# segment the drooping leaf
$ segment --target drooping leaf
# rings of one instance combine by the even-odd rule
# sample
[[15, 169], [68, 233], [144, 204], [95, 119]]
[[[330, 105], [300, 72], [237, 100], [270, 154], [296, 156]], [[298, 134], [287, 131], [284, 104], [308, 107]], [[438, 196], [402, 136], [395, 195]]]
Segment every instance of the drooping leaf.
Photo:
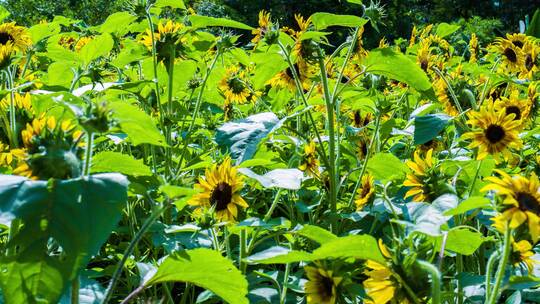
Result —
[[173, 8], [186, 9], [186, 7], [183, 0], [157, 0], [154, 5], [157, 7], [169, 7]]
[[490, 206], [490, 200], [484, 197], [474, 196], [470, 197], [462, 202], [455, 208], [448, 210], [443, 214], [446, 216], [452, 216], [466, 213], [467, 212], [474, 209]]
[[420, 116], [416, 116], [414, 122], [415, 127], [414, 136], [414, 144], [417, 145], [423, 144], [431, 140], [437, 136], [448, 124], [451, 118], [447, 115], [441, 114], [430, 114], [428, 115]]
[[411, 221], [408, 226], [409, 233], [416, 232], [420, 232], [432, 236], [439, 236], [442, 234], [441, 230], [441, 226], [445, 224], [451, 218], [443, 214], [448, 210], [455, 208], [457, 205], [458, 200], [456, 195], [452, 194], [444, 194], [439, 197], [429, 204], [430, 203], [416, 202], [407, 204], [408, 213]]
[[459, 25], [444, 23], [445, 22], [438, 24], [436, 31], [436, 35], [441, 37], [442, 38], [443, 38], [452, 34], [458, 30], [459, 30], [460, 26]]
[[329, 231], [321, 227], [312, 225], [303, 225], [302, 227], [294, 231], [296, 235], [297, 234], [303, 236], [312, 240], [320, 244], [326, 243], [333, 240], [337, 239], [338, 237]]
[[243, 174], [258, 181], [263, 187], [268, 188], [273, 188], [273, 187], [292, 190], [296, 190], [300, 189], [302, 180], [305, 178], [303, 172], [297, 169], [276, 169], [268, 172], [262, 175], [259, 175], [247, 168], [240, 168], [238, 171]]
[[367, 20], [357, 16], [351, 15], [338, 15], [330, 13], [319, 12], [312, 15], [311, 18], [312, 22], [317, 30], [322, 30], [332, 26], [356, 27], [360, 27], [367, 23]]
[[[8, 271], [0, 271], [0, 283], [7, 303], [32, 303], [44, 298], [48, 302], [57, 302], [65, 286], [99, 249], [119, 220], [127, 197], [127, 179], [119, 174], [100, 174], [87, 177], [67, 180], [31, 181], [21, 176], [0, 176], [0, 222], [7, 225], [16, 218], [25, 223], [9, 244], [8, 248], [16, 246], [21, 253], [13, 257], [2, 258], [0, 262]], [[64, 255], [62, 259], [48, 254], [47, 247], [50, 238], [62, 247]]]
[[229, 303], [247, 303], [248, 284], [246, 279], [230, 260], [222, 256], [214, 250], [201, 248], [179, 252], [166, 258], [159, 267], [155, 275], [144, 284], [147, 286], [164, 282], [188, 282], [211, 291]]
[[231, 153], [231, 157], [239, 163], [252, 158], [255, 153], [260, 142], [275, 130], [281, 127], [285, 119], [280, 120], [274, 113], [267, 112], [253, 115], [241, 120], [226, 123], [217, 129], [215, 138], [217, 143], [222, 149], [227, 150]]
[[194, 28], [218, 27], [226, 27], [242, 29], [247, 30], [252, 30], [252, 27], [240, 22], [229, 19], [224, 18], [220, 18], [205, 16], [196, 15], [192, 15], [188, 17]]
[[115, 101], [108, 104], [113, 111], [113, 116], [119, 123], [122, 131], [126, 133], [133, 144], [138, 145], [144, 143], [161, 146], [166, 146], [165, 139], [156, 126], [151, 118], [137, 107], [126, 102]]
[[405, 55], [397, 52], [389, 48], [379, 48], [371, 51], [370, 52], [363, 62], [367, 69], [367, 72], [385, 76], [406, 83], [421, 93], [431, 89], [431, 83], [423, 70], [414, 62]]
[[[474, 253], [486, 239], [483, 235], [478, 232], [465, 228], [459, 228], [448, 231], [447, 237], [445, 245], [445, 249], [459, 254], [466, 255], [470, 255]], [[442, 242], [442, 236], [437, 239], [435, 247], [440, 250]]]
[[369, 159], [367, 169], [374, 177], [376, 179], [385, 181], [397, 179], [403, 177], [407, 170], [407, 168], [404, 163], [400, 161], [397, 157], [390, 153], [376, 153], [373, 157]]
[[114, 42], [110, 34], [106, 33], [95, 37], [89, 42], [80, 49], [79, 55], [84, 64], [88, 64], [92, 61], [100, 57], [108, 55], [112, 49]]
[[130, 155], [117, 152], [109, 151], [104, 151], [97, 154], [93, 156], [91, 165], [91, 172], [95, 173], [106, 172], [116, 172], [132, 176], [148, 176], [152, 175], [150, 168], [145, 165], [142, 160], [136, 159]]
[[287, 248], [278, 246], [274, 246], [265, 250], [252, 255], [246, 258], [246, 262], [253, 264], [282, 264], [293, 263], [303, 261], [309, 261], [313, 259], [312, 254], [308, 252], [302, 251], [291, 250]]

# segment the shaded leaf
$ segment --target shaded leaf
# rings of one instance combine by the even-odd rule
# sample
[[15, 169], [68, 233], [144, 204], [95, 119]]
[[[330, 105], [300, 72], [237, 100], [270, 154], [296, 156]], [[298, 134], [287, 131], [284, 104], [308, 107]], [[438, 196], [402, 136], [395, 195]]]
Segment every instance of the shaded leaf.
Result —
[[431, 115], [420, 116], [416, 116], [414, 122], [415, 127], [414, 136], [414, 144], [417, 145], [423, 144], [431, 140], [437, 136], [448, 124], [452, 117], [444, 114], [429, 114]]

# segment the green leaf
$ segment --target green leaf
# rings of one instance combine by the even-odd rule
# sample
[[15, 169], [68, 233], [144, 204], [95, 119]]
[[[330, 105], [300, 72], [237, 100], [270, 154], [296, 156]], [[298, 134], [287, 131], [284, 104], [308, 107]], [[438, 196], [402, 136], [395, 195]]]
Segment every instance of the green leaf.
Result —
[[348, 3], [351, 3], [361, 5], [363, 4], [363, 1], [361, 0], [347, 0]]
[[442, 234], [441, 230], [441, 226], [445, 224], [452, 217], [443, 215], [445, 212], [456, 207], [458, 200], [457, 196], [453, 194], [444, 194], [439, 197], [429, 204], [430, 203], [414, 202], [407, 204], [408, 213], [412, 222], [413, 223], [408, 223], [409, 232], [420, 232], [427, 235], [434, 236], [439, 236]]
[[276, 169], [268, 172], [263, 175], [259, 175], [247, 168], [240, 168], [238, 171], [243, 174], [258, 181], [264, 188], [273, 188], [273, 187], [291, 190], [299, 190], [304, 176], [303, 172], [297, 169]]
[[128, 27], [131, 23], [137, 19], [137, 17], [132, 15], [127, 12], [118, 12], [108, 16], [104, 23], [100, 27], [100, 33], [115, 33], [121, 35], [127, 33]]
[[186, 7], [183, 0], [157, 0], [154, 5], [157, 7], [169, 7], [173, 8], [186, 9]]
[[442, 38], [452, 34], [458, 30], [459, 30], [460, 26], [458, 25], [453, 25], [446, 23], [440, 23], [437, 27], [436, 31], [436, 35], [440, 36]]
[[256, 264], [282, 264], [306, 261], [311, 261], [335, 258], [344, 258], [367, 259], [382, 263], [384, 263], [385, 259], [379, 249], [376, 239], [369, 235], [348, 235], [350, 236], [340, 237], [325, 241], [322, 245], [311, 253], [300, 251], [290, 250], [283, 247], [276, 246], [250, 256], [246, 259], [249, 263]]
[[540, 8], [537, 8], [535, 12], [530, 23], [528, 28], [527, 29], [526, 34], [533, 37], [540, 38]]
[[[459, 254], [466, 255], [472, 255], [482, 244], [486, 239], [482, 234], [471, 230], [467, 228], [460, 228], [454, 229], [448, 231], [445, 247], [445, 249]], [[435, 247], [440, 250], [442, 242], [442, 237], [438, 237]]]
[[379, 48], [371, 51], [370, 52], [363, 62], [367, 69], [367, 72], [386, 76], [393, 79], [406, 83], [418, 91], [421, 92], [427, 91], [431, 89], [431, 83], [429, 79], [422, 69], [414, 62], [405, 55], [397, 52], [389, 48]]
[[252, 158], [255, 153], [260, 142], [271, 133], [281, 127], [285, 119], [280, 120], [274, 113], [268, 112], [253, 115], [241, 120], [226, 123], [217, 129], [215, 138], [217, 143], [221, 148], [230, 152], [232, 158], [239, 163]]
[[[1, 259], [0, 264], [10, 271], [0, 271], [0, 282], [7, 303], [32, 303], [44, 299], [51, 303], [57, 302], [67, 282], [73, 279], [80, 269], [84, 267], [91, 257], [96, 254], [120, 219], [122, 210], [127, 200], [127, 179], [119, 174], [99, 174], [88, 177], [66, 180], [33, 181], [17, 176], [0, 176], [0, 221], [6, 225], [16, 218], [24, 222], [22, 228], [9, 243], [8, 247], [17, 247], [20, 253], [16, 256]], [[47, 248], [50, 238], [62, 248], [63, 255], [49, 255]]]
[[312, 22], [317, 30], [322, 30], [332, 26], [356, 27], [360, 27], [366, 24], [367, 20], [357, 16], [351, 15], [338, 15], [330, 13], [319, 12], [312, 15], [311, 18]]
[[490, 200], [484, 197], [473, 196], [475, 197], [470, 197], [462, 202], [455, 208], [449, 210], [444, 213], [445, 216], [452, 216], [466, 213], [467, 212], [474, 209], [487, 207], [490, 206]]
[[405, 164], [400, 161], [397, 157], [390, 153], [378, 153], [371, 157], [368, 162], [367, 170], [373, 175], [375, 179], [384, 181], [395, 180], [402, 178], [406, 172], [407, 168]]
[[113, 111], [113, 116], [119, 123], [122, 131], [126, 133], [133, 144], [138, 145], [144, 143], [161, 146], [166, 146], [165, 139], [156, 126], [150, 116], [149, 116], [137, 107], [126, 102], [115, 101], [108, 104]]
[[111, 50], [112, 50], [114, 42], [110, 34], [106, 33], [101, 35], [94, 38], [84, 46], [80, 49], [79, 55], [82, 61], [87, 65], [92, 61], [100, 57], [108, 55]]
[[108, 151], [104, 151], [97, 154], [93, 156], [92, 161], [91, 172], [116, 172], [132, 176], [151, 176], [152, 174], [151, 170], [144, 164], [143, 160], [139, 160], [130, 155], [117, 152]]
[[382, 263], [384, 263], [385, 259], [379, 249], [376, 239], [370, 235], [349, 235], [351, 236], [340, 237], [330, 241], [323, 243], [320, 247], [313, 251], [314, 260], [320, 260], [330, 258], [354, 258], [367, 260], [367, 259]]
[[248, 291], [248, 284], [246, 279], [230, 260], [224, 257], [217, 251], [203, 248], [183, 251], [171, 256], [167, 257], [159, 267], [156, 274], [144, 285], [147, 286], [164, 282], [188, 282], [211, 291], [227, 302], [237, 304], [248, 303], [247, 295]]
[[75, 76], [70, 65], [65, 62], [54, 62], [49, 65], [47, 73], [48, 78], [47, 84], [51, 86], [59, 86], [69, 88], [72, 78]]
[[10, 12], [2, 5], [0, 5], [0, 21], [3, 21], [10, 16]]
[[299, 229], [294, 231], [296, 235], [297, 234], [303, 236], [312, 240], [320, 244], [323, 244], [333, 240], [337, 239], [338, 237], [329, 231], [321, 227], [312, 225], [304, 225]]
[[237, 21], [232, 20], [224, 18], [219, 18], [206, 16], [192, 15], [188, 17], [193, 27], [195, 28], [218, 27], [226, 27], [242, 29], [247, 30], [252, 30], [252, 27]]
[[173, 199], [174, 198], [184, 197], [188, 196], [189, 197], [200, 192], [200, 190], [196, 188], [192, 188], [184, 187], [169, 185], [163, 185], [159, 187], [159, 190], [163, 193], [169, 198]]
[[43, 39], [59, 33], [61, 29], [59, 24], [53, 23], [45, 23], [43, 24], [37, 24], [33, 26], [28, 30], [32, 38], [33, 43], [35, 44], [39, 42]]
[[414, 122], [415, 127], [414, 136], [414, 144], [417, 145], [423, 144], [431, 140], [437, 136], [448, 124], [452, 117], [442, 114], [431, 114], [423, 116], [416, 116]]

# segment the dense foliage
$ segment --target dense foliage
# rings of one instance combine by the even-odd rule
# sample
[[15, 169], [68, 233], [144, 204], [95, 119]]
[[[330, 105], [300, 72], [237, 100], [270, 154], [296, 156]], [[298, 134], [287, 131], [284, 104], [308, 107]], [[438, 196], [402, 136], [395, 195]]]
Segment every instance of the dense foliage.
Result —
[[[24, 26], [5, 20], [0, 25], [0, 160], [0, 298], [2, 303], [282, 303], [540, 303], [540, 132], [538, 111], [540, 90], [540, 12], [525, 33], [513, 33], [492, 39], [489, 33], [470, 29], [471, 24], [417, 23], [405, 37], [389, 41], [381, 39], [373, 49], [366, 46], [367, 27], [380, 28], [387, 12], [377, 4], [363, 5], [357, 0], [350, 0], [350, 15], [319, 12], [304, 16], [296, 14], [292, 25], [283, 27], [267, 10], [259, 13], [256, 28], [230, 18], [204, 17], [179, 0], [131, 1], [124, 11], [105, 16], [103, 23], [89, 27], [68, 15]], [[345, 42], [333, 41], [337, 30]]]

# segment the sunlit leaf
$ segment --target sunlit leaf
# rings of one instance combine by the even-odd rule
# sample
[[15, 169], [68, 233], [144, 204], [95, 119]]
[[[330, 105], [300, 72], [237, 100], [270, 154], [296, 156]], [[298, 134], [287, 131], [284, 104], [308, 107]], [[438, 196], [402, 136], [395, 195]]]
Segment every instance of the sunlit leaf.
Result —
[[317, 30], [322, 30], [332, 26], [356, 27], [360, 27], [367, 23], [367, 20], [357, 16], [351, 15], [335, 15], [337, 14], [319, 12], [312, 15], [311, 18], [312, 22]]
[[133, 158], [134, 157], [127, 154], [123, 154], [118, 152], [108, 151], [97, 153], [97, 154], [93, 156], [92, 161], [91, 171], [96, 173], [103, 172], [116, 172], [121, 173], [126, 175], [137, 176], [148, 176], [152, 175], [151, 169], [144, 164], [142, 160]]

